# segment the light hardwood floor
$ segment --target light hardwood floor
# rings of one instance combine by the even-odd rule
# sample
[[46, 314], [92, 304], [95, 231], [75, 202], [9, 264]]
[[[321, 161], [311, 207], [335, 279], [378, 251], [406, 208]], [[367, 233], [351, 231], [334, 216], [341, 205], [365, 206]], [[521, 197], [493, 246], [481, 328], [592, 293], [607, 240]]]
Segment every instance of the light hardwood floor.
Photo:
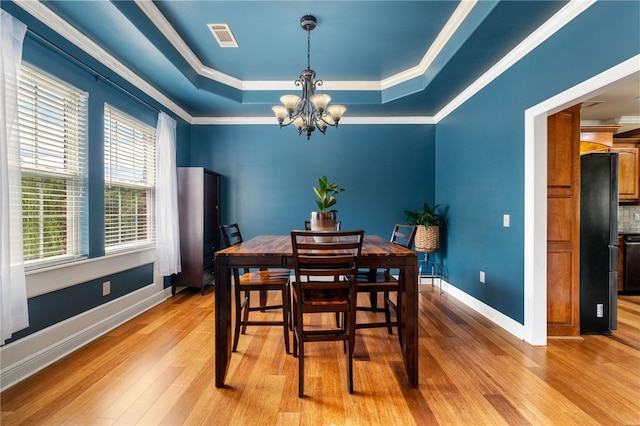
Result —
[[340, 343], [309, 345], [306, 367], [306, 398], [297, 398], [297, 359], [285, 353], [280, 328], [248, 328], [248, 334], [241, 337], [238, 352], [232, 356], [225, 389], [214, 388], [213, 288], [203, 296], [190, 290], [181, 293], [1, 394], [1, 425], [113, 425], [181, 425], [316, 425], [327, 424], [386, 425], [436, 424], [449, 425], [589, 425], [640, 425], [640, 296], [620, 298], [619, 329], [613, 336], [588, 336], [567, 340], [550, 340], [546, 347], [534, 347], [520, 341], [449, 296], [426, 285], [419, 304], [420, 388], [409, 389], [396, 335], [390, 336], [382, 329], [359, 330], [354, 365], [355, 394], [347, 393], [344, 368], [345, 360]]

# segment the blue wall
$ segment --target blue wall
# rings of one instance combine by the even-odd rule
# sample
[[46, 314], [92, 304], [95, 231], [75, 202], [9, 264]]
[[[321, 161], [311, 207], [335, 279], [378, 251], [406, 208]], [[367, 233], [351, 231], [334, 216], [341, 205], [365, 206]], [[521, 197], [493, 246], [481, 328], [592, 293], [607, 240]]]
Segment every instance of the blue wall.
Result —
[[[524, 322], [524, 110], [640, 53], [640, 2], [624, 2], [599, 2], [588, 9], [437, 125], [436, 130], [436, 201], [447, 206], [448, 229], [446, 247], [442, 252], [450, 283], [519, 322]], [[502, 214], [511, 214], [511, 227], [503, 228]], [[486, 285], [479, 282], [479, 270], [486, 271]]]
[[419, 209], [425, 201], [433, 202], [434, 196], [434, 125], [342, 125], [337, 129], [329, 128], [325, 136], [316, 132], [309, 141], [292, 127], [279, 129], [274, 119], [274, 125], [234, 126], [196, 126], [192, 127], [191, 160], [193, 166], [203, 166], [221, 174], [221, 223], [239, 222], [245, 239], [260, 234], [286, 234], [292, 229], [300, 229], [313, 211], [317, 210], [313, 188], [318, 177], [325, 175], [345, 188], [345, 192], [338, 195], [337, 214], [343, 229], [363, 228], [368, 233], [390, 236], [394, 222], [405, 223], [404, 209]]

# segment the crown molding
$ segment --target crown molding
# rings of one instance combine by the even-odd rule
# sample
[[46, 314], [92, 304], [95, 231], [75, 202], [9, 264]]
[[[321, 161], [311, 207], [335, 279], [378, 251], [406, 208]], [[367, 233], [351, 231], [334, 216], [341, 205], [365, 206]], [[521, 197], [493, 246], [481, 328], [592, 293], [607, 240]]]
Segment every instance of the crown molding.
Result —
[[384, 90], [405, 82], [417, 77], [424, 75], [433, 62], [444, 48], [477, 3], [477, 0], [471, 0], [467, 1], [461, 1], [456, 9], [438, 35], [418, 65], [407, 70], [403, 71], [385, 79], [380, 82], [381, 89]]
[[[259, 117], [194, 117], [115, 58], [47, 7], [39, 0], [33, 1], [15, 1], [16, 4], [98, 61], [112, 70], [188, 123], [193, 125], [222, 124], [234, 125], [251, 124], [273, 124], [273, 118]], [[389, 117], [349, 117], [342, 120], [340, 124], [436, 124], [447, 116], [536, 47], [593, 4], [597, 0], [570, 0], [570, 2], [473, 83], [464, 90], [442, 109], [432, 117], [393, 116]], [[215, 70], [205, 67], [187, 46], [150, 0], [134, 0], [152, 21], [185, 57], [195, 70], [211, 78], [242, 90], [292, 90], [297, 86], [291, 81], [241, 81]], [[386, 85], [391, 86], [421, 74], [415, 70], [430, 65], [444, 44], [431, 53], [428, 51], [418, 67], [398, 74], [390, 79], [379, 81], [324, 81], [324, 87], [329, 90], [380, 90]], [[464, 20], [478, 0], [462, 1], [439, 35], [440, 43], [445, 43]]]
[[133, 85], [170, 110], [185, 121], [190, 122], [192, 116], [166, 96], [152, 86], [81, 32], [60, 17], [38, 0], [39, 1], [16, 1], [14, 3], [75, 45]]
[[[380, 81], [324, 81], [325, 90], [346, 91], [361, 90], [365, 91], [384, 90], [425, 74], [427, 70], [467, 17], [479, 0], [467, 0], [460, 3], [438, 35], [418, 65]], [[151, 0], [134, 0], [136, 4], [172, 45], [190, 65], [195, 72], [202, 76], [232, 87], [239, 90], [288, 90], [292, 86], [292, 82], [274, 81], [243, 81], [204, 65]]]
[[518, 45], [480, 77], [464, 90], [440, 111], [435, 115], [436, 123], [443, 119], [490, 83], [546, 40], [571, 21], [594, 4], [597, 0], [572, 0]]
[[[425, 116], [391, 116], [389, 117], [343, 117], [340, 121], [340, 126], [347, 125], [423, 125], [436, 124], [433, 117]], [[275, 124], [273, 116], [267, 117], [193, 117], [191, 124], [196, 125], [268, 125], [272, 126]]]
[[640, 124], [640, 116], [621, 116], [619, 120], [618, 119], [618, 124]]

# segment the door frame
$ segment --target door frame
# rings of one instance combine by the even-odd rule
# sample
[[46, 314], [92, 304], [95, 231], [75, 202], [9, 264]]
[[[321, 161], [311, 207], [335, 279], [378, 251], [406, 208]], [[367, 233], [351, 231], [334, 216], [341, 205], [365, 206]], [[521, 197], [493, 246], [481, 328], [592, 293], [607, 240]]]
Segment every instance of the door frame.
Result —
[[525, 111], [525, 184], [524, 217], [524, 340], [533, 345], [546, 345], [547, 341], [547, 117], [571, 106], [580, 103], [609, 90], [616, 85], [640, 77], [640, 54], [629, 59], [548, 99], [530, 108]]

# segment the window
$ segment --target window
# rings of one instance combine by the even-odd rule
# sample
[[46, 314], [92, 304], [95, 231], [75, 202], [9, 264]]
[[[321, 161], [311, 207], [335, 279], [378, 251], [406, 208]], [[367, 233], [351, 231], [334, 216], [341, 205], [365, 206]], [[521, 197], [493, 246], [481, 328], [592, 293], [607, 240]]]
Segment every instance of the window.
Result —
[[87, 215], [86, 184], [87, 106], [88, 98], [87, 94], [32, 67], [22, 65], [18, 97], [18, 115], [21, 161], [24, 254], [25, 266], [31, 268], [70, 260], [87, 254]]
[[109, 251], [131, 249], [151, 245], [154, 241], [154, 223], [153, 219], [155, 170], [155, 129], [105, 104], [105, 148], [105, 248]]

